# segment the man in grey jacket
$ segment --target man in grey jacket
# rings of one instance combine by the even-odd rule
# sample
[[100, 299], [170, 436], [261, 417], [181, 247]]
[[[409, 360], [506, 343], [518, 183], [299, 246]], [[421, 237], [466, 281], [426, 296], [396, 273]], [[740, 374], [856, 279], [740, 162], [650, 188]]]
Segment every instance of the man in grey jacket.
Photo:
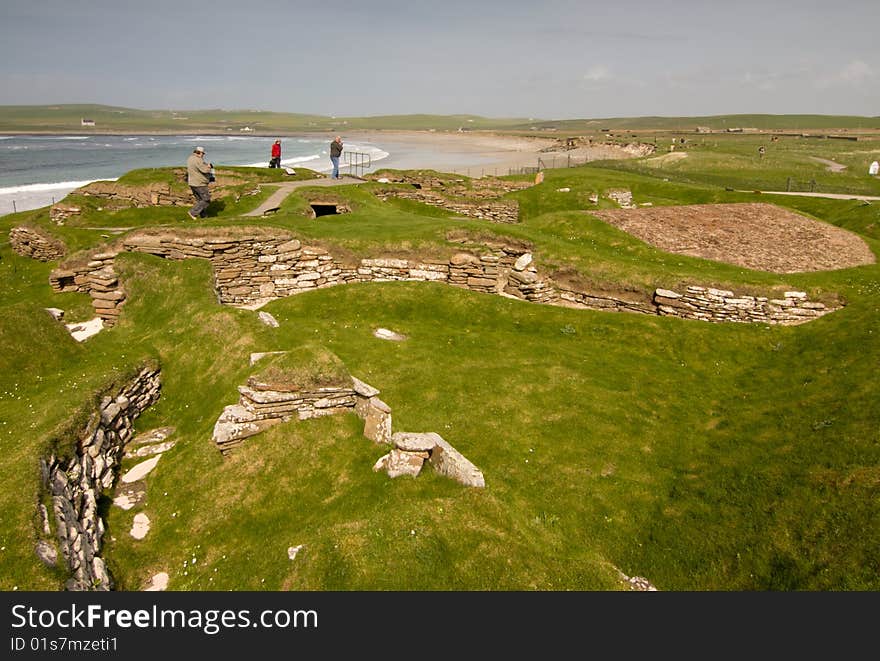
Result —
[[333, 167], [331, 175], [331, 179], [340, 179], [339, 170], [339, 162], [343, 149], [343, 145], [341, 136], [336, 136], [334, 140], [330, 144], [330, 159]]
[[190, 219], [195, 220], [199, 217], [205, 217], [205, 212], [211, 200], [209, 185], [213, 168], [213, 163], [206, 163], [204, 159], [205, 149], [199, 145], [187, 159], [187, 181], [196, 200], [195, 204], [188, 212]]

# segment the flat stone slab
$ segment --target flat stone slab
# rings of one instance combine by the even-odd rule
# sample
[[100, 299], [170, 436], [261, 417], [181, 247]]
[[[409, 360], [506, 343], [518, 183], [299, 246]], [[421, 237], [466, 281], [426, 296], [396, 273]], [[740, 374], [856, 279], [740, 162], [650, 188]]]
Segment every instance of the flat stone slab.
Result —
[[396, 432], [391, 436], [391, 441], [394, 446], [402, 450], [411, 452], [424, 451], [431, 451], [435, 448], [445, 443], [444, 439], [438, 434], [433, 432], [422, 433], [400, 432]]
[[151, 582], [143, 591], [165, 591], [169, 582], [169, 575], [165, 572], [160, 572], [152, 577]]
[[163, 441], [175, 431], [174, 427], [169, 426], [155, 429], [137, 435], [130, 443], [137, 445], [152, 443], [158, 443]]
[[81, 342], [97, 334], [103, 329], [103, 321], [99, 316], [85, 322], [64, 324], [74, 339]]
[[382, 467], [391, 478], [407, 475], [414, 477], [418, 476], [424, 464], [426, 458], [422, 452], [409, 452], [400, 450], [395, 448], [388, 454]]
[[133, 525], [130, 534], [132, 537], [139, 540], [144, 538], [150, 530], [150, 521], [146, 514], [142, 513], [139, 513], [134, 516]]
[[161, 458], [162, 455], [160, 454], [138, 464], [128, 471], [121, 479], [122, 482], [128, 484], [142, 479], [154, 469]]
[[430, 461], [436, 472], [446, 476], [464, 485], [481, 488], [485, 487], [485, 480], [481, 471], [471, 462], [444, 440], [442, 445], [435, 447], [431, 454]]
[[373, 333], [374, 336], [380, 339], [388, 340], [393, 341], [402, 341], [408, 338], [404, 335], [399, 334], [391, 330], [383, 328], [377, 328]]
[[176, 441], [165, 441], [165, 442], [153, 444], [145, 444], [134, 450], [127, 451], [125, 454], [126, 457], [144, 457], [163, 453], [176, 445]]
[[145, 491], [129, 489], [118, 494], [113, 500], [113, 504], [126, 511], [131, 509], [142, 502], [145, 497]]
[[353, 387], [355, 392], [360, 396], [369, 398], [379, 394], [379, 390], [352, 376]]
[[266, 325], [277, 329], [280, 325], [273, 315], [269, 313], [261, 310], [258, 314], [260, 321]]

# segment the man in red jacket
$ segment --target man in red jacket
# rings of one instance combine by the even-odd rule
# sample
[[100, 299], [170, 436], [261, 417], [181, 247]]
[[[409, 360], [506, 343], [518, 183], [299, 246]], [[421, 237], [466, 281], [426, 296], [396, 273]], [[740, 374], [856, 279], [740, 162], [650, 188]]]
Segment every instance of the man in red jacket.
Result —
[[276, 140], [271, 149], [271, 158], [269, 166], [271, 168], [280, 168], [281, 156], [281, 140]]

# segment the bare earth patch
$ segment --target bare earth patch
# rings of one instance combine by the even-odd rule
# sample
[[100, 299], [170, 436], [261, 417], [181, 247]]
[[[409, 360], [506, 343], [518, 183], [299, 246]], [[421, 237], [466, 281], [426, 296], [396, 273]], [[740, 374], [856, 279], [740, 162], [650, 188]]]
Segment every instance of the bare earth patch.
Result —
[[857, 235], [830, 224], [817, 221], [771, 204], [761, 203], [676, 206], [594, 211], [591, 214], [656, 247], [669, 252], [734, 264], [751, 269], [780, 273], [788, 273], [843, 269], [877, 262], [876, 258], [866, 243]]

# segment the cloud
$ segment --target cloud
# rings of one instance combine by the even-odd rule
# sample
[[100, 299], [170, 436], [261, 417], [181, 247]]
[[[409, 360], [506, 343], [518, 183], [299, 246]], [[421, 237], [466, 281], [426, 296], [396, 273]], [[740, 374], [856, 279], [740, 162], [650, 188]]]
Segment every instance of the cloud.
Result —
[[854, 60], [849, 63], [839, 72], [838, 76], [841, 81], [854, 84], [859, 84], [874, 76], [874, 72], [868, 64], [860, 60]]
[[849, 62], [841, 69], [828, 75], [821, 77], [817, 82], [818, 88], [824, 88], [836, 86], [850, 86], [855, 87], [863, 85], [875, 78], [876, 74], [869, 64], [861, 60], [857, 59]]
[[583, 76], [583, 80], [594, 83], [604, 82], [612, 79], [612, 74], [606, 66], [602, 65], [595, 65], [588, 70]]

